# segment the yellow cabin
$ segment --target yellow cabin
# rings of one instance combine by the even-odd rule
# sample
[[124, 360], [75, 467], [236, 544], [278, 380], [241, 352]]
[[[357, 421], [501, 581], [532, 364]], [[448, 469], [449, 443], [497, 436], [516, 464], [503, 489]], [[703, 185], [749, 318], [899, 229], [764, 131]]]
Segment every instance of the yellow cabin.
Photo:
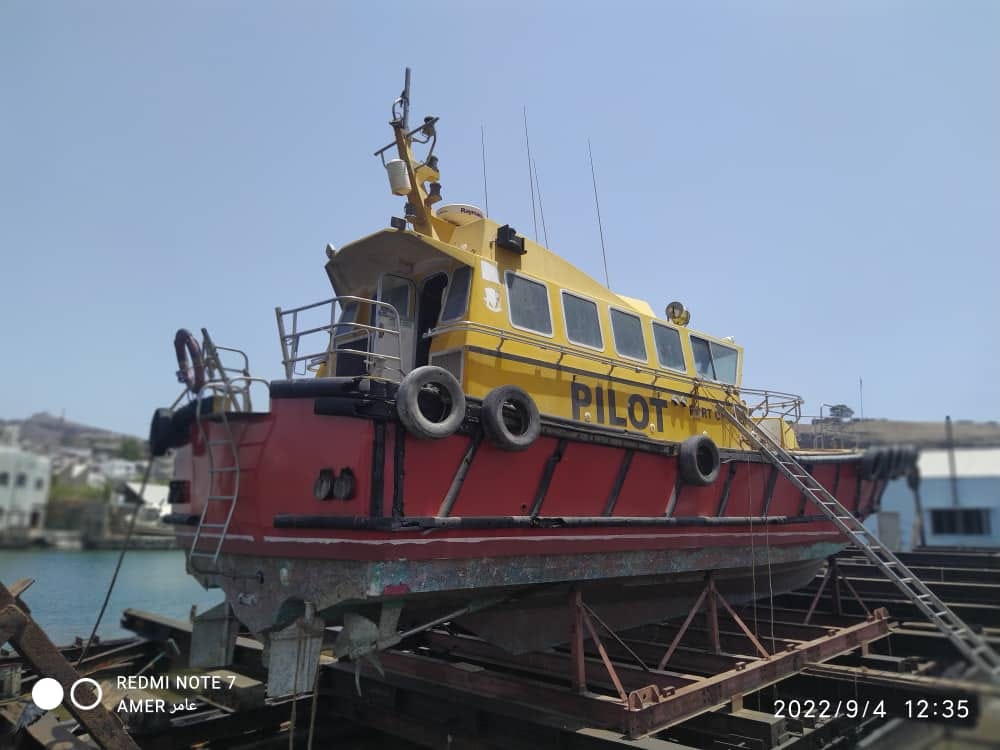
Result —
[[[434, 150], [437, 118], [428, 118], [415, 130], [407, 130], [404, 99], [394, 107], [395, 141], [377, 152], [385, 164], [393, 194], [406, 197], [405, 218], [393, 218], [391, 227], [335, 250], [328, 246], [327, 273], [336, 294], [336, 320], [304, 331], [297, 317], [309, 308], [277, 312], [283, 342], [295, 342], [284, 357], [288, 378], [304, 363], [319, 377], [365, 377], [399, 383], [407, 373], [429, 364], [453, 374], [465, 396], [482, 399], [501, 386], [516, 386], [528, 394], [542, 416], [676, 443], [694, 435], [707, 435], [721, 447], [739, 448], [738, 438], [713, 407], [718, 403], [759, 396], [763, 406], [756, 416], [785, 447], [796, 448], [788, 418], [795, 418], [801, 401], [794, 396], [741, 389], [743, 350], [733, 340], [716, 337], [688, 328], [689, 314], [680, 303], [671, 303], [666, 312], [670, 319], [657, 317], [648, 303], [617, 294], [552, 251], [487, 217], [477, 207], [459, 204], [439, 206], [441, 189]], [[328, 337], [313, 355], [300, 354], [302, 337], [309, 332]], [[431, 144], [423, 162], [413, 157], [413, 142]], [[399, 156], [386, 162], [386, 152], [394, 148]]]

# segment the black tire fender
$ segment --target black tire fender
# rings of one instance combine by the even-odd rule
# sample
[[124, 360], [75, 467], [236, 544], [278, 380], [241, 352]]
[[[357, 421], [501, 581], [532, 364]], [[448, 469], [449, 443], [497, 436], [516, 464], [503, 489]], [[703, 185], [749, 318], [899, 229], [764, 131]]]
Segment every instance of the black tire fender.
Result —
[[448, 370], [432, 365], [415, 368], [402, 379], [396, 397], [396, 409], [400, 421], [411, 434], [420, 439], [440, 439], [450, 436], [458, 430], [465, 418], [466, 404], [465, 396], [457, 379]]
[[698, 486], [707, 486], [713, 483], [718, 477], [721, 464], [719, 450], [715, 443], [707, 435], [694, 435], [683, 441], [680, 446], [678, 458], [678, 469], [681, 480], [686, 484]]
[[874, 480], [876, 468], [879, 466], [879, 449], [870, 447], [864, 453], [861, 459], [859, 469], [859, 474], [863, 480]]
[[155, 409], [150, 425], [149, 436], [149, 447], [152, 458], [165, 456], [169, 448], [174, 447], [174, 413], [172, 409], [166, 408]]
[[880, 447], [873, 448], [874, 454], [873, 465], [871, 478], [876, 480], [886, 478], [889, 472], [891, 456], [887, 449]]
[[901, 475], [904, 458], [903, 452], [900, 446], [893, 445], [887, 449], [888, 458], [887, 463], [887, 473], [885, 478], [888, 480], [895, 479]]
[[534, 443], [541, 433], [541, 418], [536, 404], [529, 394], [517, 386], [507, 385], [495, 388], [488, 393], [482, 402], [481, 419], [485, 435], [494, 446], [508, 451], [523, 451]]

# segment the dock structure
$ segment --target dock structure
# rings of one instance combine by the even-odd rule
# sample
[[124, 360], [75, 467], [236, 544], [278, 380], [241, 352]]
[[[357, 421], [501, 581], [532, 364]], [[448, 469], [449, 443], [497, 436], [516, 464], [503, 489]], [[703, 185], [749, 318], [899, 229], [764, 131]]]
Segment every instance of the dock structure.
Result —
[[[356, 662], [337, 661], [329, 654], [339, 629], [329, 628], [316, 681], [299, 694], [276, 699], [266, 697], [261, 643], [245, 636], [237, 638], [231, 664], [207, 671], [184, 696], [189, 710], [177, 714], [118, 713], [135, 744], [145, 750], [206, 746], [248, 750], [268, 747], [311, 746], [371, 747], [372, 737], [391, 737], [396, 746], [440, 748], [548, 748], [678, 750], [697, 748], [833, 748], [846, 736], [872, 747], [897, 747], [915, 737], [979, 728], [982, 747], [1000, 741], [1000, 732], [988, 726], [990, 706], [1000, 703], [1000, 688], [975, 679], [958, 649], [916, 611], [860, 552], [849, 549], [830, 561], [827, 571], [802, 590], [733, 608], [716, 593], [709, 575], [703, 595], [686, 617], [614, 634], [573, 590], [565, 608], [571, 640], [566, 646], [515, 656], [446, 624], [410, 638], [392, 648]], [[116, 676], [188, 673], [192, 623], [127, 609], [121, 623], [137, 637], [103, 644], [89, 655], [84, 670], [108, 686], [104, 705], [114, 710], [115, 701], [162, 698], [162, 691], [134, 686], [115, 690]], [[905, 554], [902, 561], [990, 643], [1000, 645], [1000, 552], [924, 551]], [[45, 747], [91, 718], [50, 712], [24, 730], [18, 748]], [[19, 672], [20, 693], [28, 692], [43, 663], [11, 654], [0, 656], [0, 686], [11, 685], [3, 676]], [[27, 701], [0, 699], [0, 724], [16, 725]], [[211, 674], [227, 677], [223, 688], [208, 689]], [[104, 747], [87, 737], [65, 747]], [[70, 646], [60, 658], [75, 659], [80, 648]]]

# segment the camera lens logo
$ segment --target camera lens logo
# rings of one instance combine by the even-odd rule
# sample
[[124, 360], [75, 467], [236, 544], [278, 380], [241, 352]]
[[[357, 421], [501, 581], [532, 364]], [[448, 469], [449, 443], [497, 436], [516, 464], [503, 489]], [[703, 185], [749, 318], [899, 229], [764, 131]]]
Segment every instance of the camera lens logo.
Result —
[[[99, 705], [103, 697], [103, 692], [99, 684], [91, 678], [80, 678], [73, 683], [69, 692], [69, 698], [74, 707], [80, 710], [90, 710]], [[61, 704], [65, 696], [64, 689], [58, 681], [52, 678], [45, 677], [38, 680], [32, 690], [32, 700], [41, 710], [53, 710]], [[95, 694], [94, 700], [90, 704], [81, 703], [77, 695], [78, 689], [82, 684], [91, 686]]]

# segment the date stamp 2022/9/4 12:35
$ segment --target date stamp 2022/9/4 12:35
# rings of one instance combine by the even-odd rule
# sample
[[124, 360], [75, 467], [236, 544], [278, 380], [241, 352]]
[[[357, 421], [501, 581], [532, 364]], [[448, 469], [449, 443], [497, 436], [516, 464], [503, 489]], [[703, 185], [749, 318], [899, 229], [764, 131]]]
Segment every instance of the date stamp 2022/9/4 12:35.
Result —
[[955, 721], [965, 723], [974, 718], [972, 702], [965, 698], [914, 699], [896, 700], [855, 698], [843, 699], [792, 699], [775, 699], [773, 712], [777, 717], [795, 719], [831, 719], [836, 718], [863, 719], [872, 717], [887, 718], [901, 718], [915, 720], [931, 720], [939, 722]]

